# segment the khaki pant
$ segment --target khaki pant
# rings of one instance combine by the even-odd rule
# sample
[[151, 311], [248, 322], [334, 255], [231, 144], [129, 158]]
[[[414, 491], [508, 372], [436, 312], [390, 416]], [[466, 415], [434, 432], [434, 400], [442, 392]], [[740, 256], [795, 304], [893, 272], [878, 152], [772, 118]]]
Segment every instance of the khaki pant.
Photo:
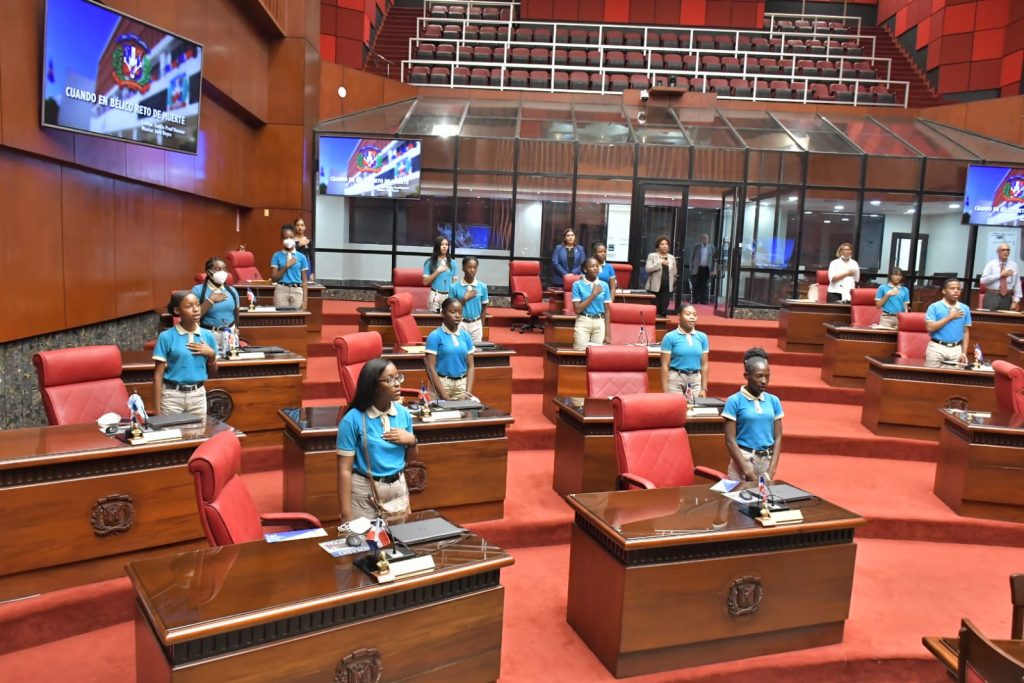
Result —
[[440, 387], [451, 400], [461, 400], [470, 398], [467, 390], [468, 378], [464, 377], [460, 379], [451, 379], [443, 376], [439, 376]]
[[449, 293], [438, 291], [431, 289], [428, 296], [428, 310], [435, 312], [440, 312], [441, 304], [449, 297]]
[[941, 367], [944, 361], [951, 363], [958, 363], [962, 354], [962, 345], [959, 344], [954, 347], [948, 347], [930, 340], [926, 347], [925, 358], [925, 366], [931, 368]]
[[668, 376], [668, 389], [669, 393], [674, 393], [685, 394], [688, 387], [695, 396], [699, 394], [702, 389], [702, 376], [699, 370], [692, 373], [683, 372], [676, 370], [670, 369]]
[[605, 321], [603, 317], [598, 318], [594, 318], [583, 315], [579, 315], [576, 320], [574, 328], [574, 341], [573, 348], [580, 351], [585, 350], [588, 345], [593, 344], [603, 344], [605, 336]]
[[886, 327], [894, 329], [898, 328], [898, 318], [897, 314], [883, 313], [882, 312], [879, 324]]
[[483, 319], [479, 319], [473, 322], [461, 321], [460, 328], [467, 331], [474, 342], [479, 342], [483, 341]]
[[279, 283], [275, 285], [273, 300], [274, 308], [289, 308], [300, 309], [303, 304], [303, 290], [301, 286], [296, 286], [284, 285]]
[[[741, 448], [740, 450], [743, 457], [754, 465], [754, 468], [758, 475], [763, 474], [770, 475], [772, 468], [774, 458], [771, 456], [758, 456], [751, 452]], [[730, 458], [727, 474], [728, 479], [736, 481], [744, 481], [744, 475], [732, 458]]]
[[164, 415], [190, 413], [198, 416], [205, 417], [207, 413], [206, 390], [202, 387], [196, 390], [187, 392], [170, 388], [164, 383], [160, 399], [159, 413]]
[[[353, 472], [351, 490], [351, 510], [352, 518], [365, 517], [372, 520], [378, 516], [377, 510], [373, 503], [370, 490], [371, 480]], [[408, 496], [408, 490], [403, 472], [397, 481], [390, 483], [372, 482], [378, 499], [382, 504], [386, 502], [402, 496]], [[408, 514], [411, 510], [407, 507], [404, 514]]]

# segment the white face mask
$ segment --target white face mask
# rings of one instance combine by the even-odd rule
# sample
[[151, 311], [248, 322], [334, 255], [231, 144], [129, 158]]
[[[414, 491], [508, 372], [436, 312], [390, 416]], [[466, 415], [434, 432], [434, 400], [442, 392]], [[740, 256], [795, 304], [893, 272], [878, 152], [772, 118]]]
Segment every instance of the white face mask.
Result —
[[214, 283], [218, 285], [223, 285], [227, 280], [229, 274], [225, 271], [217, 271], [212, 274], [211, 278]]
[[283, 244], [284, 248], [289, 250], [295, 248], [295, 240], [291, 238], [287, 238], [283, 240]]

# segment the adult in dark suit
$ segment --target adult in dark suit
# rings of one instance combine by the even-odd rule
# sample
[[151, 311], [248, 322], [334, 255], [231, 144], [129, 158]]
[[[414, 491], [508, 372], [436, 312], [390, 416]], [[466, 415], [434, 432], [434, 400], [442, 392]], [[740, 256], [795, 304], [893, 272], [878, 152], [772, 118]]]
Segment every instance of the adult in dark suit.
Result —
[[691, 251], [690, 262], [690, 271], [692, 287], [692, 299], [694, 303], [709, 304], [709, 293], [708, 289], [710, 278], [715, 272], [715, 247], [709, 243], [709, 238], [708, 234], [702, 234], [700, 243], [694, 245]]

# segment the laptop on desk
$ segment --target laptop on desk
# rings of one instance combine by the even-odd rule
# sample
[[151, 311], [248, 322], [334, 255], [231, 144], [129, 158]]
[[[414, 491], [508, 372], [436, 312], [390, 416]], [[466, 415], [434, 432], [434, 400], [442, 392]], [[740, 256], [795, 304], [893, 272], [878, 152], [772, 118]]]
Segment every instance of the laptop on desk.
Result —
[[155, 429], [161, 429], [178, 426], [202, 423], [205, 418], [188, 413], [180, 413], [182, 414], [158, 415], [152, 415], [148, 416], [148, 425]]
[[441, 516], [423, 520], [389, 526], [389, 531], [394, 539], [406, 545], [410, 545], [453, 538], [461, 535], [467, 531], [453, 524]]

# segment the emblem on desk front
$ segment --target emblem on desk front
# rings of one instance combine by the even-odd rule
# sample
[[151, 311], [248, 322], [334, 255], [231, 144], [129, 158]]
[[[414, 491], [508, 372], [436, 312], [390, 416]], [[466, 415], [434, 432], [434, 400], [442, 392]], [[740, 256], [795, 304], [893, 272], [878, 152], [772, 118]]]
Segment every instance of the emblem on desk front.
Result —
[[234, 404], [230, 393], [223, 389], [212, 389], [207, 391], [206, 397], [207, 401], [207, 414], [223, 422], [227, 422], [233, 412]]
[[415, 493], [419, 493], [425, 490], [427, 486], [427, 480], [428, 474], [426, 464], [420, 461], [408, 461], [404, 470], [407, 487], [410, 494]]
[[730, 616], [736, 617], [754, 613], [758, 610], [763, 597], [764, 589], [761, 579], [756, 576], [746, 576], [735, 580], [730, 586], [727, 599], [727, 608]]
[[382, 656], [379, 650], [371, 648], [363, 648], [354, 651], [342, 659], [337, 665], [334, 678], [334, 683], [378, 683], [381, 679], [383, 671], [382, 664]]
[[115, 494], [97, 500], [93, 506], [90, 521], [96, 535], [101, 537], [122, 533], [130, 529], [134, 523], [134, 505], [132, 497], [127, 494]]

